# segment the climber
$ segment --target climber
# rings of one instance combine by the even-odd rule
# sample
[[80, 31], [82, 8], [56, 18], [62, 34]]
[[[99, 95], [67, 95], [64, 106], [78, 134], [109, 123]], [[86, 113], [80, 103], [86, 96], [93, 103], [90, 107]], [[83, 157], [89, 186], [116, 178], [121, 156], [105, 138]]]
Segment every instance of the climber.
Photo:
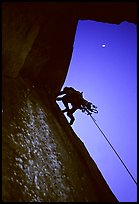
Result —
[[[57, 97], [56, 100], [58, 101], [62, 101], [66, 108], [63, 110], [61, 111], [63, 112], [67, 112], [67, 116], [70, 117], [71, 121], [70, 119], [70, 125], [72, 125], [75, 119], [73, 115], [74, 112], [78, 109], [83, 110], [83, 112], [85, 107], [91, 111], [92, 111], [91, 106], [92, 103], [91, 103], [87, 101], [83, 98], [83, 92], [80, 92], [71, 87], [65, 87], [62, 91], [57, 94], [57, 96], [62, 95], [64, 94], [65, 95], [61, 97]], [[70, 109], [68, 104], [69, 102], [72, 106], [72, 108]]]

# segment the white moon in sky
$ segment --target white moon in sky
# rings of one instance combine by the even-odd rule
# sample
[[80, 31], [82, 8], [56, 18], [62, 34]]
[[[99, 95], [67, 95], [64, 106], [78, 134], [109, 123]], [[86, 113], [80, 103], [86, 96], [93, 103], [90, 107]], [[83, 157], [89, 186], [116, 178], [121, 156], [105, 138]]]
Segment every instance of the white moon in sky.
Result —
[[106, 45], [104, 44], [102, 44], [102, 46], [104, 49]]

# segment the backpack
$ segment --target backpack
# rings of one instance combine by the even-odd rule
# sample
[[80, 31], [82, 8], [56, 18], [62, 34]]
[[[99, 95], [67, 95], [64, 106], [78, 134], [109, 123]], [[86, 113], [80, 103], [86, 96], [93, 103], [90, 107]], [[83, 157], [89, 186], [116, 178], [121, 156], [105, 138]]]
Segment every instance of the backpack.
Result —
[[83, 92], [80, 92], [71, 87], [65, 87], [64, 90], [67, 95], [69, 95], [69, 96], [71, 100], [71, 102], [73, 105], [80, 106], [82, 102], [83, 98]]

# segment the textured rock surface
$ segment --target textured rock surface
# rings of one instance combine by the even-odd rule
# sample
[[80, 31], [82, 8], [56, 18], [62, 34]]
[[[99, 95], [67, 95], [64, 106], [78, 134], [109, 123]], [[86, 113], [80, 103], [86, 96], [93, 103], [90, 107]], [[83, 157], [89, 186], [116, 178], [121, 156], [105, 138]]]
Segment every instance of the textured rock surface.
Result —
[[[3, 201], [11, 201], [15, 202], [22, 201], [42, 201], [46, 202], [55, 201], [67, 201], [118, 202], [106, 183], [96, 165], [88, 153], [84, 145], [69, 125], [55, 102], [54, 97], [55, 93], [61, 89], [65, 79], [72, 54], [74, 38], [78, 19], [90, 19], [107, 22], [119, 23], [124, 20], [136, 23], [135, 3], [112, 7], [98, 4], [79, 4], [35, 3], [23, 3], [3, 3], [3, 22], [2, 26], [3, 48], [3, 81], [2, 104], [3, 108], [2, 117], [2, 197]], [[102, 13], [102, 7], [106, 11]], [[124, 7], [124, 12], [120, 14], [123, 9]]]
[[38, 201], [40, 202], [45, 201], [94, 201], [116, 201], [116, 199], [107, 185], [97, 167], [89, 155], [85, 147], [78, 137], [73, 131], [67, 122], [65, 118], [54, 101], [51, 101], [47, 94], [40, 91], [26, 83], [26, 84], [19, 78], [16, 79], [5, 79], [3, 82], [3, 138], [2, 137], [3, 145], [2, 153], [3, 157], [3, 200], [16, 202], [23, 201], [27, 201], [31, 202]]

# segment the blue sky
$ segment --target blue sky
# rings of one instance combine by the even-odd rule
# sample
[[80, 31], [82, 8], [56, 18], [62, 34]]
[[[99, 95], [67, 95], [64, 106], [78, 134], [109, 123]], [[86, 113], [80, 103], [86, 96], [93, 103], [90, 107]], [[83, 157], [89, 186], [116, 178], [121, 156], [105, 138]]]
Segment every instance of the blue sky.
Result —
[[[137, 181], [137, 31], [136, 25], [125, 21], [118, 25], [114, 24], [104, 23], [88, 20], [83, 20], [78, 22], [72, 57], [69, 68], [66, 80], [62, 88], [62, 89], [66, 86], [71, 86], [80, 91], [83, 91], [84, 98], [96, 105], [98, 108], [99, 113], [91, 115], [96, 119], [97, 123], [104, 133], [136, 181]], [[95, 162], [112, 191], [120, 202], [137, 202], [137, 187], [127, 171], [100, 131], [89, 116], [79, 110], [77, 110], [74, 114], [76, 120], [72, 126], [73, 129], [86, 147], [89, 153]], [[57, 102], [62, 110], [64, 107], [62, 102]]]

